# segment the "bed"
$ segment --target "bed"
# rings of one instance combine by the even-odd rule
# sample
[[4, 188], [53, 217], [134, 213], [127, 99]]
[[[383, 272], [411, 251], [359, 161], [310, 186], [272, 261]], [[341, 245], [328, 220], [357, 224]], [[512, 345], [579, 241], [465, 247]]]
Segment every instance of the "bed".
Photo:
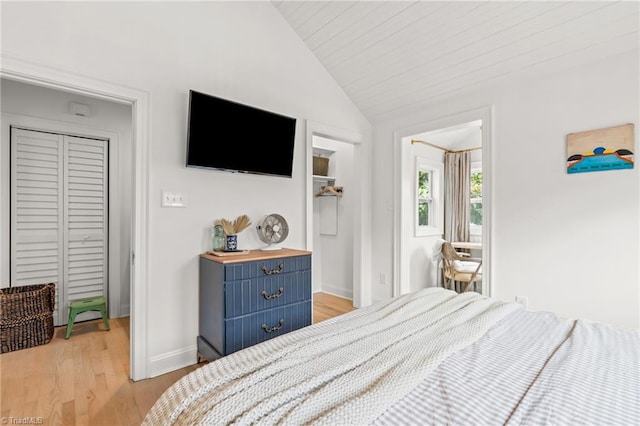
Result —
[[172, 385], [157, 401], [145, 418], [143, 425], [242, 424], [370, 424], [381, 425], [404, 424], [436, 425], [553, 424], [637, 425], [640, 417], [640, 334], [586, 321], [561, 319], [552, 314], [526, 311], [518, 304], [499, 301], [472, 293], [459, 294], [440, 288], [429, 288], [349, 313], [278, 337], [235, 353], [199, 368]]

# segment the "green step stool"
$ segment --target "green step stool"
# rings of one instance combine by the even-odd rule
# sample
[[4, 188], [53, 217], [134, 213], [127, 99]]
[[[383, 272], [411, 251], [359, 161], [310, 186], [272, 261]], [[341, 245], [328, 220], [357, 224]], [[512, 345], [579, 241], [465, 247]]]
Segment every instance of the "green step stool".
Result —
[[75, 300], [70, 303], [70, 307], [69, 316], [65, 338], [66, 340], [70, 337], [75, 319], [77, 314], [88, 311], [100, 311], [106, 330], [110, 330], [106, 308], [106, 302], [104, 296], [95, 297]]

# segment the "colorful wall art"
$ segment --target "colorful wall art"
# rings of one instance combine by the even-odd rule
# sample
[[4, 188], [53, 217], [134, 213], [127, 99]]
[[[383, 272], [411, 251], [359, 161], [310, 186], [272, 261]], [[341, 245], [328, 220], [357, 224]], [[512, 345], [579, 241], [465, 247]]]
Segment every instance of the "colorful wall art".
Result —
[[567, 172], [571, 174], [585, 172], [630, 169], [634, 168], [634, 124], [627, 124], [619, 126], [582, 132], [567, 134]]

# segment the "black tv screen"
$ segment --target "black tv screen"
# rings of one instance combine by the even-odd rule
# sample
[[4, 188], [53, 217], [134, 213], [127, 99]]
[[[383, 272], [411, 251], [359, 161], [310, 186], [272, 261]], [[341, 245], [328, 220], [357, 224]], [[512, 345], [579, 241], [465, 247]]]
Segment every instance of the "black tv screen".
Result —
[[236, 172], [253, 173], [291, 177], [292, 173], [296, 119], [191, 90], [189, 104], [187, 147], [187, 167], [197, 167], [217, 169]]

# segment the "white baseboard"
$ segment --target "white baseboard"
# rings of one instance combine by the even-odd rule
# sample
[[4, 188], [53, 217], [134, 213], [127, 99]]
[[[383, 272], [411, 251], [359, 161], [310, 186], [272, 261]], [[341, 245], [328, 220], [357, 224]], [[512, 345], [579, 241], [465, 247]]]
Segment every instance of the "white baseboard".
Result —
[[149, 378], [155, 377], [197, 363], [197, 346], [194, 345], [187, 348], [180, 349], [155, 356], [150, 358], [148, 368], [149, 374]]
[[121, 305], [120, 308], [120, 317], [125, 317], [130, 316], [130, 306], [128, 305]]
[[321, 288], [318, 292], [328, 293], [329, 294], [343, 298], [350, 299], [348, 300], [353, 300], [353, 290], [351, 289], [348, 290], [340, 286], [322, 283]]

